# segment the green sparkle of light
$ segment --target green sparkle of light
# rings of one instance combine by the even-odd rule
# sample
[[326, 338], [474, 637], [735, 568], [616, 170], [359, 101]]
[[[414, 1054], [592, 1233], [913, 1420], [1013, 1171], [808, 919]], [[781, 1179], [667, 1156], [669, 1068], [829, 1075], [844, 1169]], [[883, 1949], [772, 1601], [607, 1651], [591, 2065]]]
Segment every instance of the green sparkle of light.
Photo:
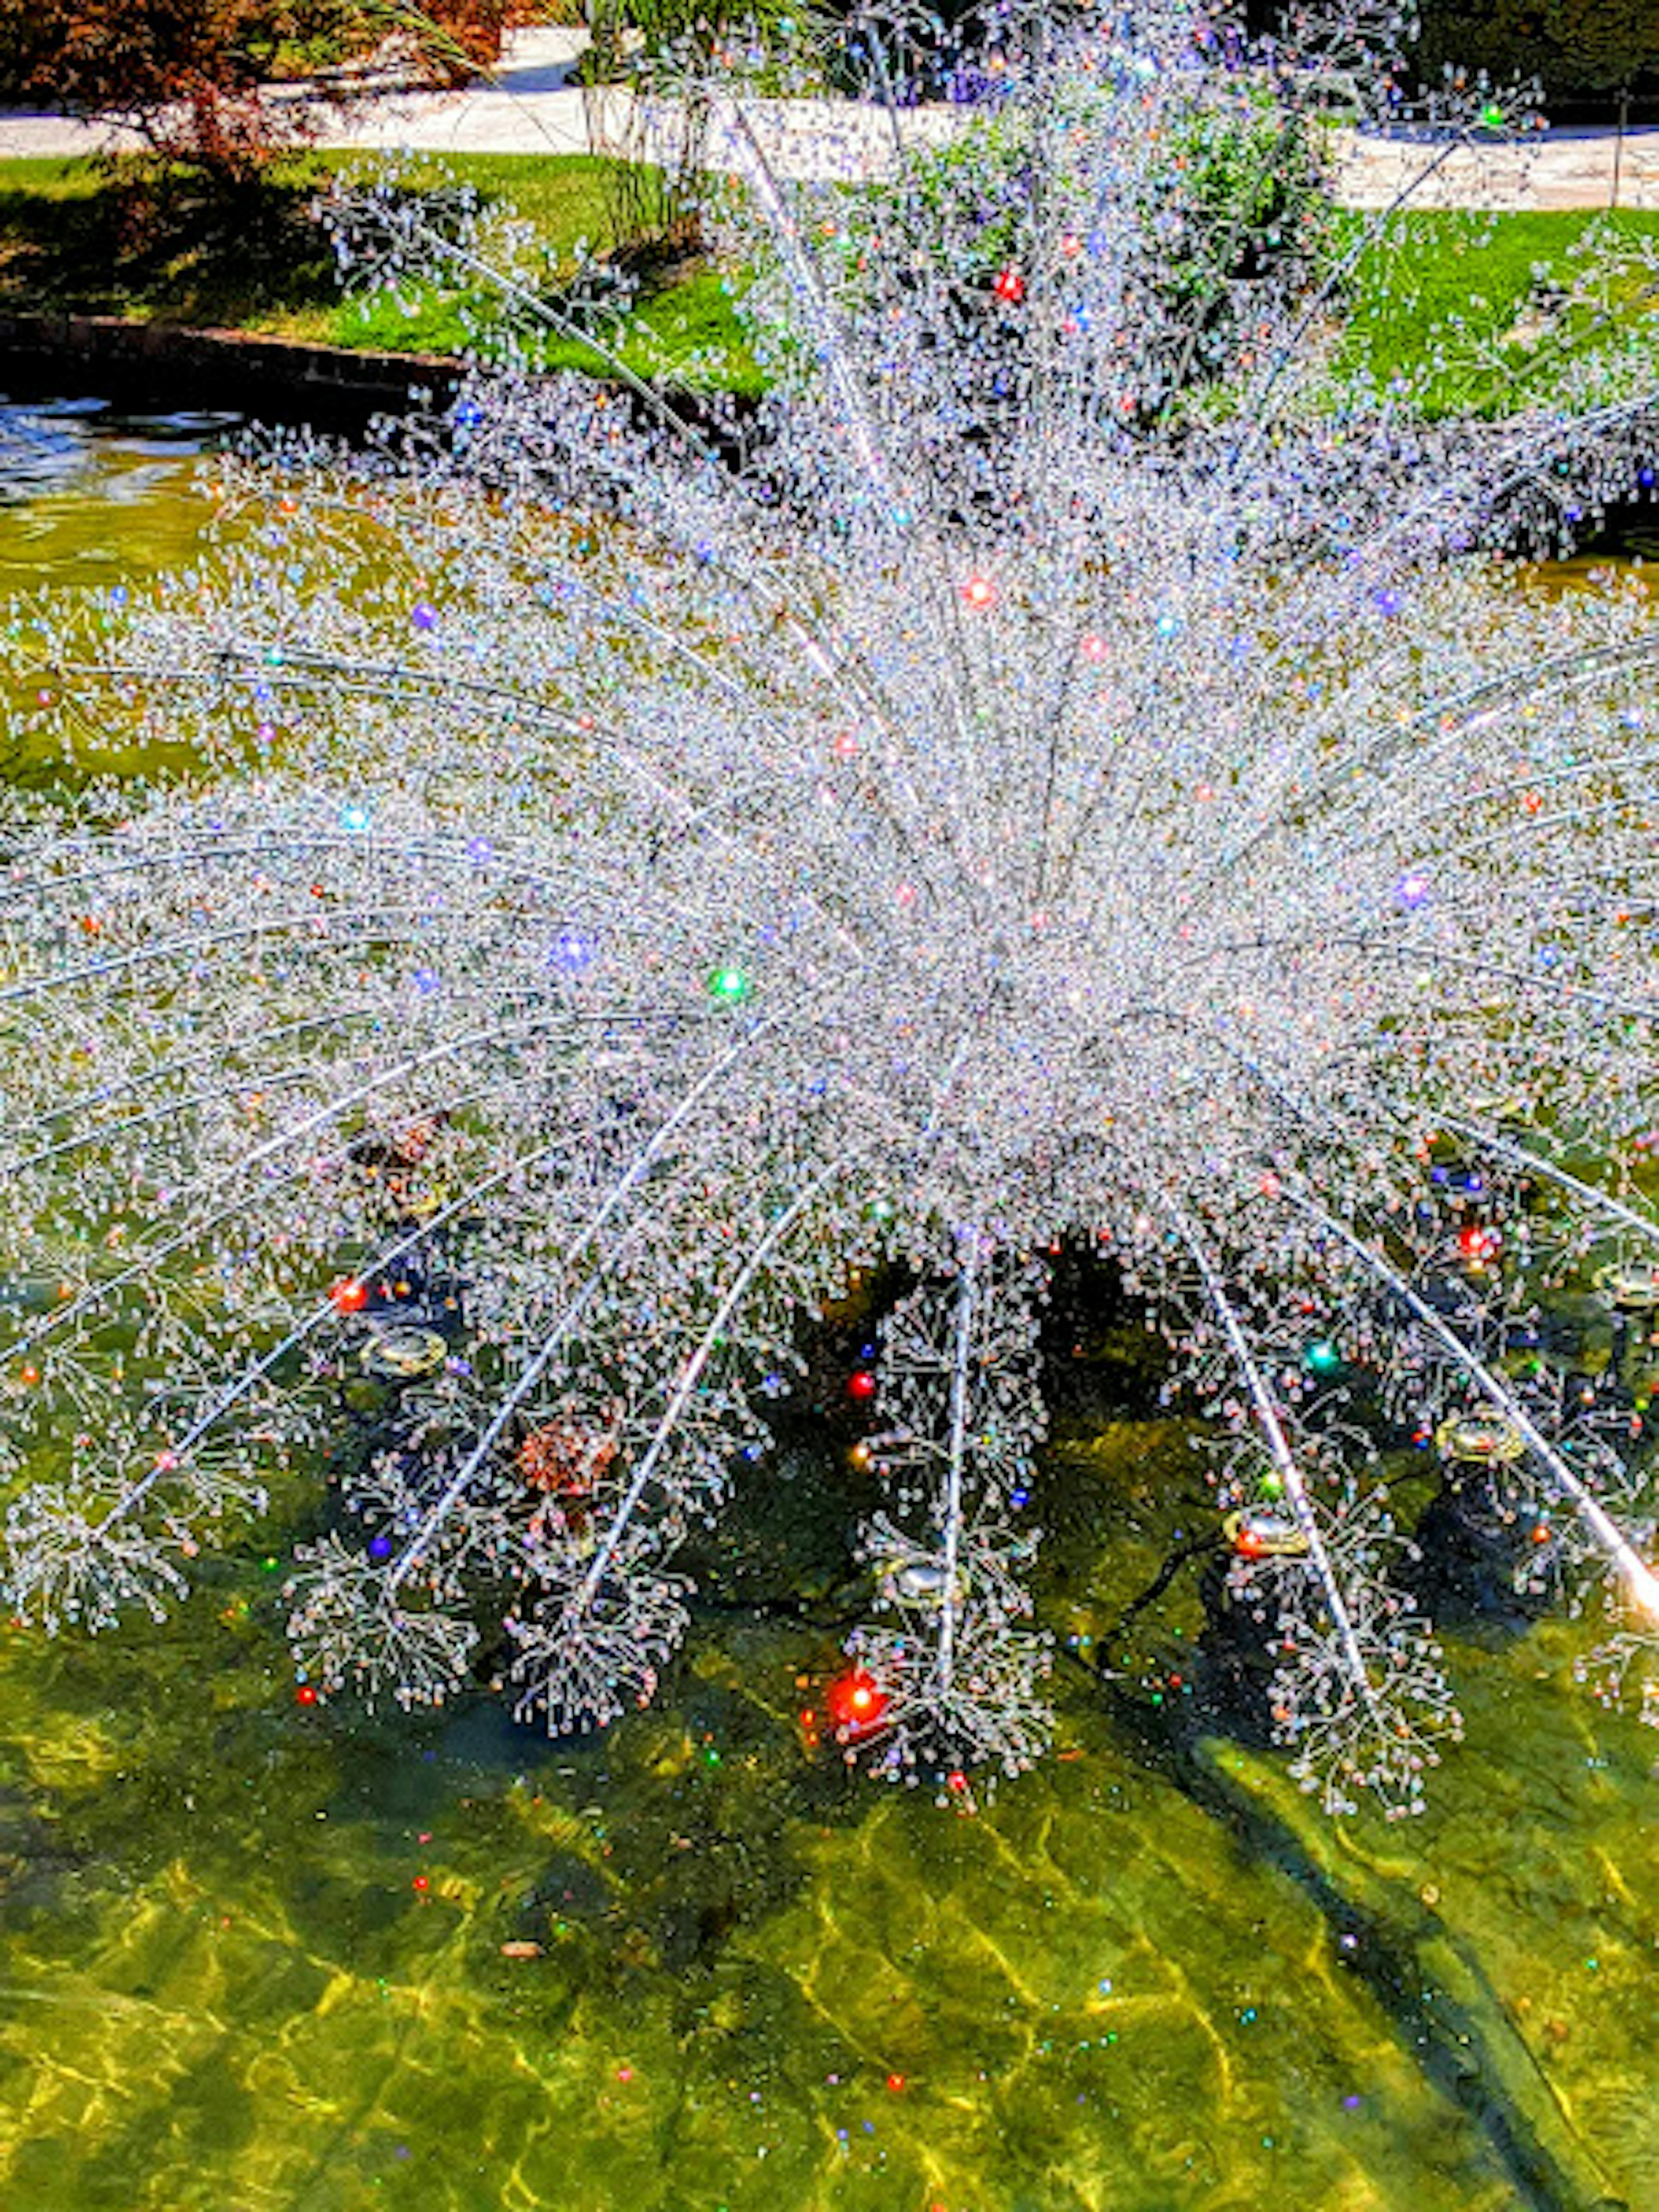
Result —
[[1304, 1354], [1304, 1364], [1310, 1370], [1317, 1373], [1330, 1372], [1340, 1364], [1340, 1356], [1336, 1347], [1328, 1340], [1320, 1340], [1308, 1346]]
[[726, 1004], [738, 1004], [747, 999], [751, 988], [750, 981], [746, 973], [738, 968], [727, 965], [716, 969], [708, 978], [708, 988], [711, 996]]
[[1504, 112], [1501, 107], [1494, 104], [1489, 104], [1480, 111], [1480, 121], [1484, 127], [1495, 130], [1502, 127], [1504, 121]]

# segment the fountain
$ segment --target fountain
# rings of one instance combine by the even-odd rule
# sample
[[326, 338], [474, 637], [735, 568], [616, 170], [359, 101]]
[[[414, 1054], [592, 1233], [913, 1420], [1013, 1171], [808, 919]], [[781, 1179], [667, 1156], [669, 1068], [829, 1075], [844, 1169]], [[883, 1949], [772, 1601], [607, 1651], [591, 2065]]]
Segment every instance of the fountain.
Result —
[[[603, 1723], [651, 1698], [687, 1621], [682, 1546], [720, 1506], [801, 1367], [802, 1323], [881, 1292], [848, 1401], [861, 1421], [871, 1607], [829, 1710], [848, 1756], [904, 1780], [1024, 1769], [1045, 1747], [1051, 1645], [1033, 1609], [1033, 1471], [1044, 1430], [1038, 1337], [1054, 1255], [1086, 1249], [1146, 1310], [1218, 1444], [1210, 1480], [1232, 1551], [1224, 1610], [1299, 1779], [1330, 1806], [1412, 1810], [1459, 1717], [1387, 1498], [1382, 1443], [1441, 1449], [1540, 1540], [1516, 1572], [1613, 1611], [1596, 1686], [1638, 1697], [1659, 1622], [1640, 1336], [1653, 1312], [1654, 618], [1638, 578], [1556, 597], [1527, 587], [1515, 554], [1636, 478], [1648, 401], [1637, 387], [1473, 441], [1343, 372], [1332, 302], [1361, 247], [1327, 224], [1316, 190], [1319, 103], [1388, 110], [1395, 82], [1361, 9], [1261, 57], [1174, 5], [1084, 28], [999, 9], [987, 105], [943, 150], [902, 146], [879, 190], [781, 179], [734, 106], [746, 178], [710, 201], [771, 391], [753, 416], [622, 376], [610, 387], [534, 374], [537, 332], [570, 317], [504, 274], [507, 347], [448, 414], [365, 456], [295, 439], [216, 467], [216, 543], [191, 572], [15, 629], [34, 725], [193, 744], [192, 777], [9, 801], [0, 1014], [7, 1272], [51, 1288], [6, 1316], [9, 1602], [57, 1628], [166, 1613], [215, 1539], [330, 1466], [331, 1524], [297, 1550], [289, 1591], [301, 1694], [434, 1704], [492, 1675], [554, 1734]], [[337, 211], [360, 282], [481, 264], [473, 234], [389, 188]], [[1583, 1280], [1618, 1322], [1596, 1380], [1521, 1341], [1555, 1288]], [[1261, 196], [1196, 187], [1218, 145], [1290, 184]], [[1501, 121], [1480, 88], [1448, 131]]]

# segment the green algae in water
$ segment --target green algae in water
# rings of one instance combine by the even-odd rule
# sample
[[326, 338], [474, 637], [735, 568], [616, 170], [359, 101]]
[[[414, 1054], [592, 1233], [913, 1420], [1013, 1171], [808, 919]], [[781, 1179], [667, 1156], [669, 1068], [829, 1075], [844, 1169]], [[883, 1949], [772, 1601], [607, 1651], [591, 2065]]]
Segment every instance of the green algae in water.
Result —
[[[983, 2212], [1294, 2206], [1391, 2212], [1504, 2212], [1513, 2205], [1654, 2201], [1659, 2133], [1651, 2116], [1655, 1902], [1642, 1814], [1653, 1739], [1572, 1694], [1573, 1631], [1552, 1625], [1499, 1651], [1454, 1649], [1471, 1729], [1420, 1821], [1325, 1823], [1267, 1755], [1206, 1740], [1177, 1756], [1075, 1668], [1062, 1673], [1060, 1755], [972, 1812], [859, 1780], [800, 1741], [798, 1680], [834, 1661], [822, 1629], [740, 1607], [704, 1619], [662, 1706], [574, 1748], [514, 1729], [483, 1702], [424, 1726], [295, 1705], [277, 1585], [250, 1546], [164, 1628], [77, 1643], [15, 1631], [4, 1646], [0, 1852], [5, 1935], [2, 2202], [64, 2208], [636, 2207], [925, 2207]], [[1103, 1512], [1128, 1510], [1153, 1440], [1127, 1424], [1088, 1449]], [[1136, 1656], [1168, 1661], [1193, 1602], [1183, 1578], [1135, 1622]]]
[[[825, 1572], [788, 1540], [802, 1486], [762, 1471], [741, 1560], [716, 1556], [708, 1608], [659, 1707], [575, 1747], [515, 1730], [484, 1700], [437, 1725], [299, 1707], [282, 1634], [281, 1535], [264, 1530], [205, 1567], [198, 1595], [167, 1626], [63, 1642], [10, 1630], [0, 1651], [0, 2203], [45, 2212], [328, 2212], [392, 2205], [460, 2212], [1474, 2212], [1659, 2201], [1655, 1872], [1644, 1829], [1656, 1740], [1585, 1700], [1570, 1678], [1585, 1632], [1553, 1622], [1501, 1647], [1445, 1639], [1470, 1728], [1417, 1822], [1327, 1822], [1287, 1785], [1275, 1758], [1182, 1728], [1188, 1651], [1202, 1622], [1188, 1567], [1091, 1656], [1121, 1681], [1062, 1666], [1058, 1755], [974, 1809], [862, 1782], [802, 1742], [796, 1712], [836, 1654]], [[1147, 1420], [1071, 1436], [1048, 1455], [1044, 1619], [1061, 1634], [1099, 1636], [1154, 1582], [1201, 1506], [1176, 1427]], [[184, 463], [160, 471], [112, 520], [106, 503], [9, 540], [14, 575], [82, 583], [184, 548], [202, 516]], [[766, 1587], [813, 1592], [805, 1606], [769, 1611]]]

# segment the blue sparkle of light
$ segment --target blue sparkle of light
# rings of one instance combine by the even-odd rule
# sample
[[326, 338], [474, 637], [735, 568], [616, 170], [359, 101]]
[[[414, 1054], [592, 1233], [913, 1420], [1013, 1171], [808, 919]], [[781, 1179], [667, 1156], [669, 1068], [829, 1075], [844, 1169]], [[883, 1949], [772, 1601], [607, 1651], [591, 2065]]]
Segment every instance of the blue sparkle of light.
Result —
[[358, 835], [368, 830], [373, 818], [373, 810], [362, 801], [353, 801], [340, 808], [339, 818], [341, 825], [349, 834]]
[[592, 935], [572, 926], [561, 930], [552, 940], [546, 955], [546, 964], [550, 969], [570, 977], [584, 975], [592, 966], [597, 957], [597, 947]]

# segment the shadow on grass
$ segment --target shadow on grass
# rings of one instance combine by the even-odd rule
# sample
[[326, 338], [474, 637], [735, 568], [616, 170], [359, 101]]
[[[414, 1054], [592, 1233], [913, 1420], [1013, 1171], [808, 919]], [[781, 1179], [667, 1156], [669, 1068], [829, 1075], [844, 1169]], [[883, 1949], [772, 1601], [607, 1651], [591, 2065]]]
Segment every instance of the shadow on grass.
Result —
[[[365, 173], [362, 157], [310, 154], [282, 160], [251, 183], [210, 184], [195, 173], [127, 163], [33, 160], [0, 161], [0, 310], [91, 313], [261, 331], [305, 343], [398, 353], [458, 354], [473, 346], [500, 307], [489, 288], [448, 282], [439, 266], [408, 284], [348, 300], [342, 295], [332, 249], [312, 209], [338, 176]], [[733, 311], [727, 278], [692, 253], [682, 235], [629, 237], [628, 195], [617, 186], [618, 165], [599, 157], [458, 156], [404, 176], [404, 188], [471, 185], [489, 220], [520, 223], [544, 263], [538, 287], [580, 320], [591, 311], [566, 286], [586, 257], [609, 263], [634, 299], [619, 327], [603, 313], [595, 319], [633, 373], [707, 388], [755, 392], [763, 382]], [[605, 375], [617, 367], [567, 334], [546, 344], [544, 364]]]
[[213, 185], [185, 171], [115, 169], [85, 162], [19, 161], [0, 164], [0, 303], [18, 309], [112, 313], [210, 325], [238, 325], [277, 312], [332, 310], [339, 298], [332, 255], [309, 210], [327, 174], [320, 165], [300, 160], [280, 165], [253, 183]]

